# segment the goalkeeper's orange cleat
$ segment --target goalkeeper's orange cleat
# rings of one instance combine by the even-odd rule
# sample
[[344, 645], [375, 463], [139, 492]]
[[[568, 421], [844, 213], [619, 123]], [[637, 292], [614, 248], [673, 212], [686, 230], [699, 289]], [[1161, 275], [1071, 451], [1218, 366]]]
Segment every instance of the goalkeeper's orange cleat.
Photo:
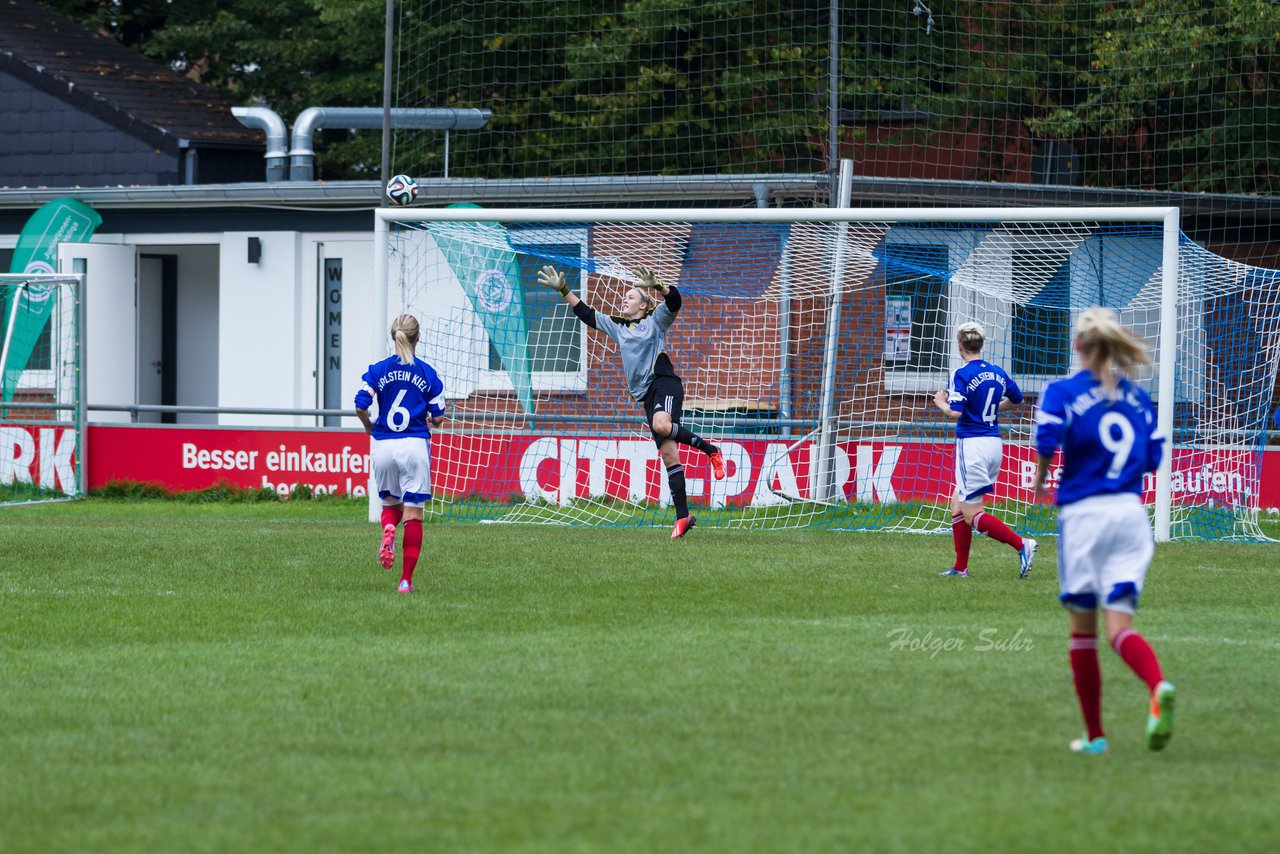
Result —
[[391, 569], [394, 563], [395, 555], [395, 547], [396, 525], [388, 524], [384, 526], [379, 556], [380, 565], [385, 569]]
[[717, 480], [723, 480], [726, 475], [725, 463], [721, 452], [717, 449], [709, 457], [712, 468], [714, 478]]
[[692, 516], [687, 516], [676, 520], [670, 539], [677, 539], [681, 538], [691, 529], [696, 525], [696, 518]]

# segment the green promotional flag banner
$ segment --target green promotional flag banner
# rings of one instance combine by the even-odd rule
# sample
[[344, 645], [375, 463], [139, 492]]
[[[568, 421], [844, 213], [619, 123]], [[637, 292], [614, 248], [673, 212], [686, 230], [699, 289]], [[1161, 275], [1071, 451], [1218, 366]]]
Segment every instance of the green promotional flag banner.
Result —
[[[430, 223], [429, 229], [468, 297], [475, 312], [480, 317], [525, 412], [532, 415], [534, 409], [523, 293], [516, 253], [512, 250], [506, 229], [497, 222], [468, 222], [464, 223]], [[450, 207], [479, 207], [464, 203]]]
[[[102, 220], [100, 215], [90, 207], [73, 198], [62, 198], [47, 203], [32, 215], [21, 232], [10, 266], [10, 273], [50, 274], [57, 272], [57, 248], [59, 244], [88, 242]], [[2, 371], [0, 399], [12, 400], [18, 381], [53, 310], [53, 287], [38, 285], [25, 286], [6, 292], [0, 326], [3, 331], [3, 344], [0, 350], [0, 367]]]

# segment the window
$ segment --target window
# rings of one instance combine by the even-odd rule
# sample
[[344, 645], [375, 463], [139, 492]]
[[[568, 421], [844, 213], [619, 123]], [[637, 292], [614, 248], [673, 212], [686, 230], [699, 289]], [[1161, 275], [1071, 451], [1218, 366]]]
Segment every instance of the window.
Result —
[[[519, 269], [531, 371], [535, 373], [576, 373], [582, 369], [582, 326], [560, 295], [537, 283], [537, 270], [549, 262], [542, 258], [523, 254], [519, 256]], [[558, 257], [577, 257], [580, 251], [579, 245], [546, 244], [538, 248]], [[570, 289], [581, 296], [581, 281], [579, 268], [560, 266]], [[489, 371], [501, 371], [503, 367], [497, 348], [490, 342], [488, 365]]]
[[[52, 369], [53, 363], [52, 329], [54, 324], [53, 319], [57, 313], [57, 290], [52, 297], [55, 301], [50, 312], [50, 321], [43, 326], [26, 362], [26, 371], [48, 371]], [[9, 298], [13, 292], [11, 288], [4, 288], [5, 297], [0, 298], [0, 342], [4, 341], [8, 331], [8, 325], [13, 307]], [[8, 270], [14, 253], [12, 248], [0, 248], [0, 270]], [[29, 384], [31, 378], [28, 377], [23, 385]]]
[[903, 334], [907, 329], [906, 320], [909, 315], [909, 342], [899, 339], [895, 344], [896, 358], [886, 360], [886, 368], [891, 371], [914, 374], [941, 373], [947, 371], [951, 337], [948, 327], [948, 304], [944, 276], [947, 269], [948, 247], [932, 245], [885, 245], [886, 319], [894, 323], [900, 323]]
[[51, 370], [53, 365], [53, 357], [52, 336], [54, 321], [58, 312], [58, 298], [62, 292], [61, 289], [57, 289], [49, 296], [53, 303], [50, 309], [50, 314], [39, 334], [34, 345], [27, 363], [27, 369], [44, 371]]
[[1037, 292], [1028, 304], [1014, 304], [1011, 322], [1012, 355], [1010, 369], [1015, 376], [1059, 376], [1068, 372], [1070, 361], [1071, 324], [1070, 307], [1070, 259], [1064, 256], [1045, 280], [1045, 253], [1015, 248], [1012, 259], [1013, 293]]
[[[554, 265], [565, 274], [568, 286], [581, 298], [587, 298], [580, 269], [577, 265], [585, 252], [588, 232], [586, 227], [511, 227], [510, 240], [517, 253], [519, 285], [523, 308], [532, 386], [534, 390], [584, 392], [587, 386], [586, 353], [587, 327], [579, 321], [559, 295], [538, 283], [537, 272], [543, 265]], [[512, 389], [511, 380], [505, 369], [498, 347], [486, 337], [480, 356], [477, 388], [499, 390]]]

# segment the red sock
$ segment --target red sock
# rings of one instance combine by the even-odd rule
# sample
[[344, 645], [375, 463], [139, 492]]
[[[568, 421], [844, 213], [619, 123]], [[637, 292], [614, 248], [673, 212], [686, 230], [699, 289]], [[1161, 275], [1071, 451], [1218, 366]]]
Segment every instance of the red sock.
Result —
[[381, 516], [381, 522], [384, 529], [388, 525], [397, 526], [402, 518], [403, 510], [403, 505], [396, 506], [383, 506]]
[[963, 514], [957, 514], [952, 516], [951, 524], [956, 558], [954, 568], [959, 571], [967, 571], [967, 563], [970, 551], [972, 538], [972, 528], [965, 520]]
[[1016, 550], [1021, 550], [1024, 544], [1022, 538], [1000, 520], [993, 516], [984, 512], [979, 512], [974, 519], [973, 528], [995, 540], [1010, 546]]
[[1137, 676], [1147, 684], [1149, 690], [1153, 691], [1159, 682], [1163, 679], [1161, 667], [1153, 650], [1146, 640], [1138, 633], [1132, 629], [1125, 629], [1115, 639], [1112, 644], [1114, 650]]
[[402, 573], [401, 580], [411, 582], [420, 551], [423, 535], [422, 521], [417, 519], [405, 520], [402, 549]]
[[1101, 721], [1101, 677], [1097, 651], [1097, 635], [1071, 633], [1070, 638], [1070, 661], [1074, 684], [1082, 714], [1085, 722], [1088, 740], [1104, 736]]

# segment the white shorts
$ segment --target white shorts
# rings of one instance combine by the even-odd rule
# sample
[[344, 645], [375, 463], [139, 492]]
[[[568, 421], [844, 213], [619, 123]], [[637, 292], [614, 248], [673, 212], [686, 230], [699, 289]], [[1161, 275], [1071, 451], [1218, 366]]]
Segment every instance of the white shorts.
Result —
[[421, 507], [431, 499], [431, 466], [429, 440], [423, 437], [405, 437], [401, 438], [374, 440], [372, 451], [372, 466], [375, 484], [384, 506], [393, 506], [401, 503], [413, 507]]
[[1086, 611], [1100, 607], [1132, 614], [1136, 608], [1147, 570], [1154, 553], [1154, 540], [1147, 513], [1137, 495], [1126, 493], [1090, 497], [1062, 507], [1059, 514], [1059, 561], [1060, 599], [1067, 608]]
[[992, 492], [999, 475], [1002, 458], [1002, 440], [998, 437], [957, 438], [955, 462], [956, 484], [956, 496], [962, 502], [969, 503], [981, 500], [982, 495]]

